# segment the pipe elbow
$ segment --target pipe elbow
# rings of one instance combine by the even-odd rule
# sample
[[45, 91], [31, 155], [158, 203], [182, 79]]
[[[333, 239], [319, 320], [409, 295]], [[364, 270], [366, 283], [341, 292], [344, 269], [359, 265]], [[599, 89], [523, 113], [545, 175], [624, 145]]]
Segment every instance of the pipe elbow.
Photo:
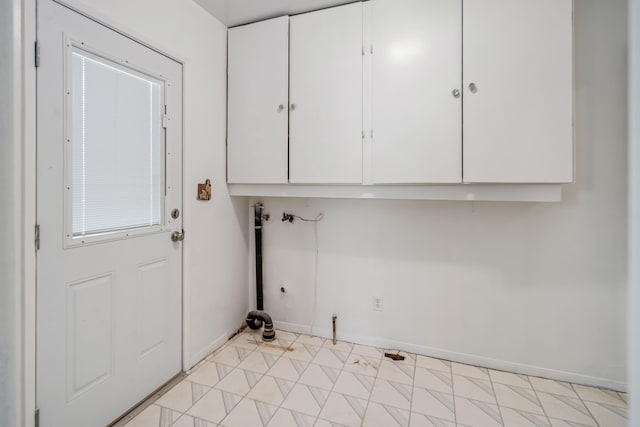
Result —
[[266, 341], [273, 341], [275, 338], [275, 332], [272, 319], [270, 315], [263, 311], [252, 311], [247, 314], [246, 321], [248, 327], [253, 330], [256, 330], [261, 328], [264, 323], [263, 340]]

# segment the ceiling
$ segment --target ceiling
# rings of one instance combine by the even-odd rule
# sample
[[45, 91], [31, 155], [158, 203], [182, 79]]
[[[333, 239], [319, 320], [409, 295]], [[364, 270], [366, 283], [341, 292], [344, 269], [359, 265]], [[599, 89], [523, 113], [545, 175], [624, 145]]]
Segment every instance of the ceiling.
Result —
[[193, 0], [197, 3], [228, 27], [235, 26], [279, 16], [296, 14], [324, 8], [354, 2], [354, 0]]

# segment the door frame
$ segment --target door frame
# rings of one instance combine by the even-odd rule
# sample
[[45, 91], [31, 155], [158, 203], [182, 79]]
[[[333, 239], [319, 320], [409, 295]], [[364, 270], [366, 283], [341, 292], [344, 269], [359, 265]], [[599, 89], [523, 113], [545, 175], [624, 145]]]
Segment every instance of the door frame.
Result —
[[[23, 317], [23, 389], [22, 404], [24, 416], [23, 422], [26, 427], [35, 427], [35, 412], [37, 408], [36, 348], [37, 332], [37, 302], [36, 252], [34, 242], [34, 228], [37, 222], [37, 81], [34, 59], [34, 47], [37, 41], [37, 0], [22, 0], [21, 23], [22, 29], [21, 33], [23, 54], [22, 58], [23, 124], [22, 204], [23, 220], [23, 273], [24, 285], [22, 298], [24, 306]], [[185, 202], [185, 140], [186, 118], [185, 107], [188, 94], [185, 90], [185, 78], [190, 68], [189, 63], [178, 54], [151, 39], [99, 12], [79, 0], [52, 0], [57, 3], [122, 35], [180, 64], [182, 68], [182, 132], [182, 213], [184, 217], [189, 208]], [[182, 285], [182, 312], [181, 363], [183, 372], [188, 369], [190, 336], [188, 332], [191, 328], [188, 313], [190, 308], [189, 289], [188, 283], [185, 279], [184, 258], [190, 247], [187, 239], [182, 246]], [[183, 227], [187, 225], [183, 218]]]

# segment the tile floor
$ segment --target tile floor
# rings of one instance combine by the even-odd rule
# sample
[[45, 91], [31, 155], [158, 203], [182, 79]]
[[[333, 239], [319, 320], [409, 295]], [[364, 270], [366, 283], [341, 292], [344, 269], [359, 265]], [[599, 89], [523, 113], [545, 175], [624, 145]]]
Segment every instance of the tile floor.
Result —
[[416, 427], [431, 426], [444, 427], [467, 426], [591, 426], [614, 427], [627, 425], [627, 395], [622, 393], [487, 369], [401, 352], [406, 357], [404, 361], [393, 361], [382, 356], [386, 350], [343, 342], [333, 345], [331, 340], [277, 330], [277, 341], [263, 344], [259, 331], [247, 330], [230, 341], [194, 368], [187, 377], [128, 423], [126, 427], [212, 427], [216, 426], [233, 427], [330, 427], [345, 426]]

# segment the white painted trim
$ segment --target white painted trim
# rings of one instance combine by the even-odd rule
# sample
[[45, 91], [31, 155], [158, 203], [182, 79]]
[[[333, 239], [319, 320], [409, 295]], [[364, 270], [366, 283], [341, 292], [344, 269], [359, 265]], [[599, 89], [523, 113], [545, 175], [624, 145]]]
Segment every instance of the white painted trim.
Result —
[[629, 242], [628, 267], [629, 271], [628, 326], [628, 373], [628, 379], [630, 386], [630, 426], [640, 426], [640, 309], [640, 250], [640, 0], [629, 0], [629, 69], [628, 73], [629, 81], [629, 110], [628, 114], [629, 126], [629, 162], [628, 166], [629, 198]]
[[312, 327], [308, 325], [304, 325], [285, 322], [281, 322], [273, 319], [274, 327], [277, 330], [282, 330], [295, 333], [313, 335], [311, 331]]
[[36, 256], [34, 244], [34, 229], [36, 222], [36, 200], [37, 196], [36, 175], [36, 72], [34, 61], [34, 47], [37, 33], [36, 10], [36, 0], [22, 0], [22, 56], [23, 80], [22, 85], [23, 107], [23, 148], [22, 159], [23, 165], [22, 200], [23, 228], [23, 276], [24, 280], [23, 297], [23, 311], [24, 391], [23, 405], [25, 427], [35, 427], [35, 421], [34, 414], [36, 407]]
[[[381, 348], [400, 350], [421, 355], [438, 358], [471, 365], [532, 376], [552, 379], [560, 381], [604, 388], [626, 392], [627, 388], [627, 383], [565, 371], [556, 370], [537, 366], [518, 363], [452, 351], [433, 347], [424, 346], [377, 337], [354, 335], [343, 335], [338, 332], [337, 336], [338, 340]], [[310, 327], [305, 325], [274, 321], [276, 329], [299, 333], [309, 334]], [[332, 330], [328, 328], [314, 328], [314, 335], [331, 339], [333, 335]]]
[[[182, 367], [185, 372], [193, 366], [186, 362], [191, 359], [190, 351], [191, 341], [191, 319], [190, 315], [191, 307], [191, 282], [186, 272], [185, 266], [189, 264], [191, 249], [190, 239], [182, 242], [182, 328]], [[186, 136], [186, 132], [188, 117], [188, 104], [186, 100], [188, 96], [187, 89], [185, 82], [185, 77], [189, 71], [190, 67], [189, 63], [185, 61], [182, 64], [182, 133], [182, 197], [181, 205], [183, 219], [182, 224], [183, 230], [188, 230], [191, 224], [188, 220], [190, 217], [185, 195], [186, 183], [185, 175], [187, 151]]]
[[200, 362], [206, 357], [214, 351], [224, 345], [234, 334], [234, 332], [230, 332], [220, 336], [211, 342], [202, 349], [193, 355], [190, 359], [185, 362], [185, 366], [184, 371], [188, 371]]
[[266, 184], [228, 184], [229, 193], [233, 196], [286, 197], [348, 198], [353, 199], [391, 199], [416, 200], [490, 201], [545, 202], [560, 202], [562, 187], [558, 184], [474, 184], [436, 185], [326, 185]]

